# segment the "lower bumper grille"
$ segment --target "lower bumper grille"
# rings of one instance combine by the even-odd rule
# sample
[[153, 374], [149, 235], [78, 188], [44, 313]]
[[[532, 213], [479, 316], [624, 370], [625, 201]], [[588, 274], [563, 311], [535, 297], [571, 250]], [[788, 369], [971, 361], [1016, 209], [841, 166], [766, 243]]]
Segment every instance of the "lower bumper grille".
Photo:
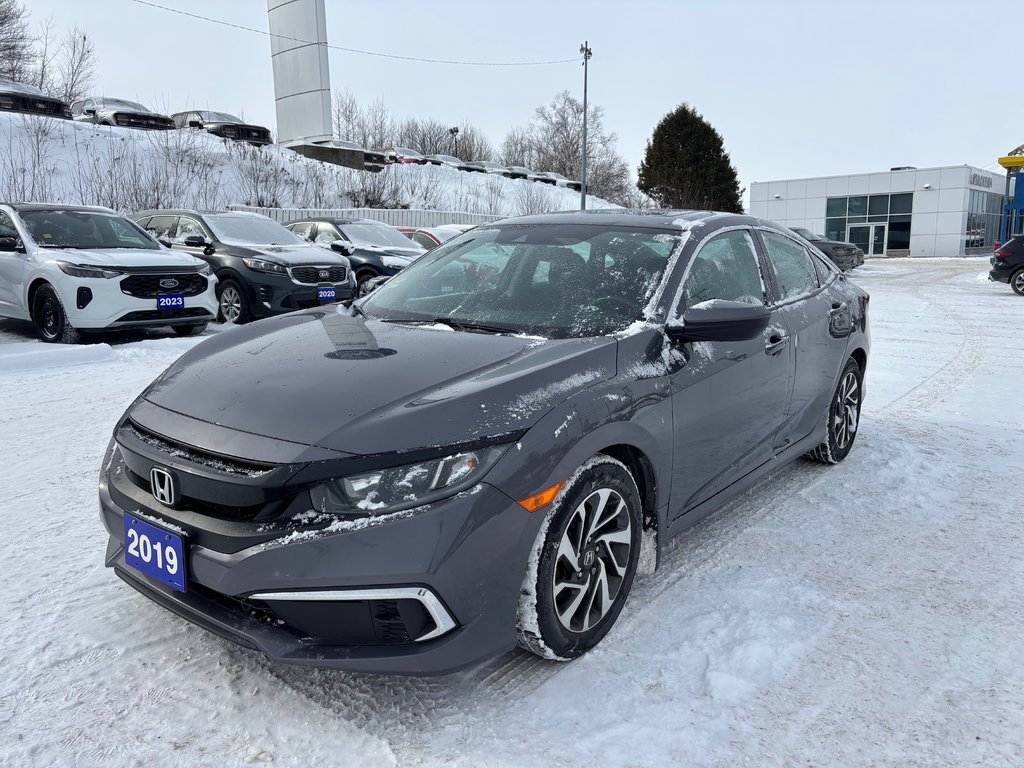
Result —
[[212, 318], [212, 314], [203, 308], [183, 308], [185, 309], [161, 310], [146, 310], [130, 312], [120, 317], [116, 322], [138, 322], [159, 321], [169, 319], [201, 319]]

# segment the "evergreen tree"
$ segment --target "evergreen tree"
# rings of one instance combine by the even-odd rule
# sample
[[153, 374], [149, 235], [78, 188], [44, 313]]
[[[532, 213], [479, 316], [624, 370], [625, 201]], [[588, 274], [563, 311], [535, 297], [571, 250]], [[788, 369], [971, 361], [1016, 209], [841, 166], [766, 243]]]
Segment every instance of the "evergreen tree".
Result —
[[737, 175], [725, 150], [721, 136], [700, 114], [686, 104], [682, 104], [660, 121], [647, 144], [644, 158], [639, 168], [638, 188], [656, 201], [660, 206], [668, 208], [714, 210], [739, 213], [743, 212]]

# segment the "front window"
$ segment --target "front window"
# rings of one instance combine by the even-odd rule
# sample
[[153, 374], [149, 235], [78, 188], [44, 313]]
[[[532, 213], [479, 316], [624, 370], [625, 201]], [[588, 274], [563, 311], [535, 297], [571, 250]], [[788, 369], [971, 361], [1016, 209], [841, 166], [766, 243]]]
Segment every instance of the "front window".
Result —
[[205, 111], [196, 115], [196, 119], [202, 118], [207, 122], [235, 123], [237, 124], [243, 121], [239, 118], [227, 113]]
[[103, 99], [101, 103], [103, 108], [118, 110], [127, 110], [145, 113], [151, 111], [139, 103], [116, 99]]
[[786, 238], [766, 232], [762, 232], [767, 252], [775, 273], [780, 293], [780, 300], [785, 301], [809, 294], [819, 287], [818, 275], [810, 256], [803, 246]]
[[716, 236], [703, 245], [691, 261], [683, 287], [683, 301], [686, 308], [710, 301], [721, 300], [761, 305], [765, 304], [764, 285], [755, 248], [749, 232], [743, 230], [735, 230]]
[[160, 251], [159, 245], [134, 223], [117, 215], [98, 212], [69, 210], [31, 210], [19, 212], [20, 217], [34, 242], [42, 247], [86, 249], [110, 249], [127, 248]]
[[434, 249], [373, 293], [361, 308], [368, 317], [398, 322], [445, 323], [458, 328], [542, 335], [549, 338], [575, 338], [604, 335], [622, 331], [644, 315], [661, 282], [672, 253], [678, 248], [682, 238], [677, 230], [635, 229], [588, 224], [510, 225], [499, 227], [481, 226]]
[[416, 249], [416, 245], [396, 229], [385, 224], [363, 223], [342, 224], [340, 228], [346, 238], [356, 245], [366, 245], [387, 248]]
[[257, 215], [235, 214], [215, 214], [205, 216], [207, 224], [222, 243], [246, 245], [292, 245], [301, 244], [305, 242], [283, 226], [269, 218]]

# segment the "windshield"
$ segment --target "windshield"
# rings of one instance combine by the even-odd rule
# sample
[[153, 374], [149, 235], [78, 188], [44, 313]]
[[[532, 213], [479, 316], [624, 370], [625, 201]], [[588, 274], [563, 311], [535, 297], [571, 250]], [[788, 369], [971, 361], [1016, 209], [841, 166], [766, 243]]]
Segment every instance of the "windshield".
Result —
[[159, 251], [160, 247], [154, 240], [133, 222], [114, 214], [68, 210], [32, 210], [19, 212], [19, 215], [34, 242], [42, 247], [86, 249], [113, 249], [126, 248]]
[[353, 223], [338, 226], [344, 235], [355, 245], [366, 245], [387, 248], [400, 248], [404, 250], [422, 251], [424, 250], [411, 241], [396, 229], [385, 224], [379, 223]]
[[823, 235], [815, 233], [805, 228], [793, 228], [793, 231], [810, 241], [822, 241], [826, 239]]
[[671, 254], [682, 241], [678, 230], [637, 229], [589, 224], [511, 224], [498, 227], [482, 226], [435, 248], [369, 296], [360, 307], [368, 317], [397, 321], [434, 322], [439, 318], [456, 327], [477, 325], [492, 330], [541, 335], [550, 338], [575, 338], [610, 334], [622, 330], [642, 317], [661, 281]]
[[98, 105], [104, 108], [121, 109], [127, 109], [142, 112], [150, 112], [149, 109], [140, 104], [128, 101], [116, 99], [105, 99], [97, 100]]
[[210, 122], [238, 123], [242, 123], [241, 119], [235, 116], [225, 113], [204, 111], [200, 113], [205, 121]]
[[224, 243], [256, 245], [291, 245], [304, 244], [305, 242], [281, 225], [271, 219], [260, 215], [216, 214], [205, 216], [205, 220], [219, 240]]

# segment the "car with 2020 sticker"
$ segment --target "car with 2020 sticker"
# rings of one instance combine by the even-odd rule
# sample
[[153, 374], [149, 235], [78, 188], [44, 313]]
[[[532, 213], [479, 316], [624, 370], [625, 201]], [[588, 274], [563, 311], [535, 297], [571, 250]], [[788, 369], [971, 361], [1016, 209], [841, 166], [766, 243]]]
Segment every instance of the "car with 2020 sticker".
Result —
[[268, 217], [248, 212], [226, 212], [166, 209], [142, 211], [132, 216], [137, 223], [174, 250], [189, 253], [206, 261], [218, 277], [219, 318], [224, 322], [236, 324], [336, 301], [348, 301], [355, 296], [355, 277], [346, 255], [315, 247]]
[[[657, 549], [785, 464], [805, 455], [832, 464], [848, 456], [858, 431], [869, 349], [868, 296], [818, 252], [783, 228], [743, 215], [682, 211], [646, 213], [561, 213], [486, 223], [433, 249], [352, 307], [321, 307], [282, 316], [208, 339], [184, 354], [141, 394], [117, 423], [102, 466], [99, 506], [108, 537], [105, 562], [130, 587], [193, 623], [284, 663], [388, 673], [440, 675], [521, 646], [546, 658], [570, 660], [601, 643], [627, 600], [645, 538]], [[142, 612], [123, 615], [124, 629], [154, 620]]]
[[72, 343], [79, 340], [82, 332], [132, 328], [170, 327], [179, 335], [200, 334], [216, 314], [215, 278], [204, 261], [166, 249], [133, 222], [106, 208], [31, 203], [0, 205], [0, 316], [31, 320], [41, 341]]

